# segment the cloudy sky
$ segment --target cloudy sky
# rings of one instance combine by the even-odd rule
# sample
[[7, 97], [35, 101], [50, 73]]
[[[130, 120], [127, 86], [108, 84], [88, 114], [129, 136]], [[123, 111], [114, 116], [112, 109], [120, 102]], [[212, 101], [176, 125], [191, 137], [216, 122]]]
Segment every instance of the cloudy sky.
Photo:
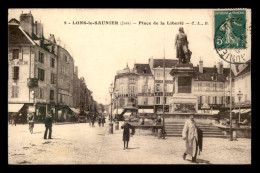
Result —
[[[182, 25], [167, 25], [167, 22], [184, 22], [184, 29], [190, 43], [188, 48], [193, 52], [191, 62], [196, 66], [200, 58], [202, 58], [205, 66], [212, 66], [217, 63], [220, 59], [213, 47], [213, 28], [212, 11], [195, 9], [191, 10], [153, 9], [83, 9], [9, 9], [8, 21], [12, 18], [19, 19], [20, 13], [32, 13], [34, 20], [43, 23], [45, 37], [48, 38], [49, 34], [54, 34], [56, 39], [59, 38], [73, 56], [75, 63], [79, 70], [79, 77], [83, 76], [85, 78], [88, 88], [93, 91], [94, 98], [100, 103], [106, 104], [110, 102], [109, 87], [113, 80], [117, 70], [123, 69], [128, 64], [131, 69], [134, 63], [148, 63], [148, 58], [163, 58], [165, 46], [165, 59], [176, 59], [176, 51], [174, 46], [174, 42], [178, 29]], [[131, 22], [131, 25], [73, 25], [78, 21], [118, 21]], [[139, 22], [151, 22], [152, 25], [139, 25]], [[191, 22], [205, 24], [206, 21], [209, 25], [192, 25]], [[154, 22], [158, 22], [158, 25], [153, 25]], [[164, 21], [165, 25], [159, 23]], [[224, 67], [228, 66], [224, 62]]]

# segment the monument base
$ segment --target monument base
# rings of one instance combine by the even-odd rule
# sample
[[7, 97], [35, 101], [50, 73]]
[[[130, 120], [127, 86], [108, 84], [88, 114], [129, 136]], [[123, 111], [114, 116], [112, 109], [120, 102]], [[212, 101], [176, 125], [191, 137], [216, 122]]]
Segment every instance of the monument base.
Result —
[[182, 93], [176, 93], [178, 94], [174, 94], [172, 98], [172, 102], [170, 104], [170, 108], [169, 113], [197, 113], [198, 109], [198, 106], [197, 97], [192, 94]]

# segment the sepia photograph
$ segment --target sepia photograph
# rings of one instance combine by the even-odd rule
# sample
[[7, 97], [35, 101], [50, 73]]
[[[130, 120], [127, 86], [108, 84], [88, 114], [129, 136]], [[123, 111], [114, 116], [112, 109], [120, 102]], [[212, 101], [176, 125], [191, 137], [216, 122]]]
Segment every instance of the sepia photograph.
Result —
[[251, 165], [251, 15], [251, 9], [242, 8], [216, 9], [166, 9], [74, 8], [8, 8], [8, 161], [8, 165], [148, 165]]

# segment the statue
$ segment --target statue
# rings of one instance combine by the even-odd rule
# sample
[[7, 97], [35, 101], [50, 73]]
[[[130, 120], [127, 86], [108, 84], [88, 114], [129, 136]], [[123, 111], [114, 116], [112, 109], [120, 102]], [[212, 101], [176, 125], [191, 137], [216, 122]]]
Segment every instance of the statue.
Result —
[[179, 32], [176, 36], [175, 44], [176, 48], [176, 56], [179, 60], [179, 64], [190, 63], [190, 60], [192, 52], [188, 49], [188, 46], [189, 42], [188, 42], [186, 34], [185, 35], [183, 27], [180, 27], [179, 30]]

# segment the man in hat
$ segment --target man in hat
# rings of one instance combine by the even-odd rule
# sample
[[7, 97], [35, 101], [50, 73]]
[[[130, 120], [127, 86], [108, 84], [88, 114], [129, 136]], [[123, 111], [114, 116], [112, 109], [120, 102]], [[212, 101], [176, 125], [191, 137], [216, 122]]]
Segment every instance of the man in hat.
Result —
[[130, 129], [133, 129], [133, 127], [130, 123], [129, 125], [129, 121], [127, 118], [124, 123], [121, 127], [121, 129], [124, 129], [123, 132], [124, 149], [125, 151], [125, 148], [128, 149], [128, 143], [130, 139]]
[[49, 134], [48, 139], [53, 139], [51, 138], [52, 132], [52, 117], [50, 113], [51, 112], [48, 112], [45, 119], [45, 127], [46, 127], [44, 135], [44, 139], [48, 138], [47, 137], [47, 134], [49, 130]]
[[188, 154], [192, 156], [192, 162], [196, 162], [197, 153], [198, 149], [198, 135], [197, 128], [196, 124], [194, 120], [194, 114], [191, 114], [189, 118], [185, 123], [182, 133], [182, 137], [184, 141], [185, 139], [186, 145], [186, 151], [184, 153], [183, 157], [184, 161], [186, 159], [186, 155]]

